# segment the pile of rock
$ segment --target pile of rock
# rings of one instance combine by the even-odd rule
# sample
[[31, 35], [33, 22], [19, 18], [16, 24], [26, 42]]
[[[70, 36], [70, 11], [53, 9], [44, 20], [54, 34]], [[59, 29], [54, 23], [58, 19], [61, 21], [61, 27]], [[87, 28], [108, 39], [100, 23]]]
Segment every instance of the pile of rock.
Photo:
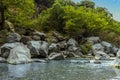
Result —
[[7, 42], [8, 43], [5, 43], [2, 47], [1, 45], [0, 51], [0, 55], [2, 58], [6, 58], [4, 59], [9, 63], [13, 64], [26, 63], [31, 62], [31, 58], [30, 51], [27, 47], [28, 46], [26, 46], [22, 43], [20, 42], [21, 38], [21, 36], [17, 33], [11, 33], [8, 37]]
[[118, 50], [119, 49], [110, 43], [105, 41], [101, 41], [99, 37], [88, 37], [90, 38], [86, 38], [88, 42], [90, 42], [92, 46], [92, 52], [95, 57], [95, 59], [110, 59], [110, 57], [115, 57]]
[[[41, 62], [42, 61], [37, 59], [41, 59], [54, 60], [59, 60], [67, 58], [75, 57], [79, 57], [83, 56], [82, 51], [81, 45], [79, 44], [78, 43], [75, 39], [71, 38], [66, 38], [62, 36], [56, 32], [52, 32], [51, 35], [48, 35], [44, 33], [39, 32], [35, 30], [31, 30], [31, 33], [29, 30], [25, 33], [20, 35], [20, 34], [14, 32], [9, 35], [7, 39], [7, 41], [4, 45], [0, 47], [0, 59], [3, 63], [5, 61], [12, 64], [27, 63], [33, 61], [37, 61]], [[118, 48], [115, 47], [111, 44], [107, 42], [103, 41], [101, 41], [99, 37], [90, 37], [85, 39], [92, 45], [91, 55], [97, 59], [109, 59], [111, 57], [115, 56], [117, 52]]]

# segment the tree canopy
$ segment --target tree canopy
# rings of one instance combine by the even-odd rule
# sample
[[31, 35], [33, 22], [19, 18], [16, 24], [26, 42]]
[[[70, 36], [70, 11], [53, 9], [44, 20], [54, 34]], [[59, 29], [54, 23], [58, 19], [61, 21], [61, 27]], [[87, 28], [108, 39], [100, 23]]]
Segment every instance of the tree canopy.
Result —
[[[47, 31], [55, 30], [66, 35], [74, 37], [79, 35], [83, 35], [84, 37], [89, 36], [99, 36], [104, 39], [108, 39], [110, 40], [115, 36], [119, 37], [120, 33], [120, 22], [114, 20], [111, 13], [106, 8], [102, 7], [95, 7], [95, 3], [90, 0], [83, 0], [78, 3], [76, 3], [72, 0], [8, 0], [0, 0], [0, 23], [1, 30], [4, 26], [4, 24], [5, 20], [9, 20], [11, 22], [16, 26], [14, 27], [30, 27], [34, 28], [38, 30]], [[113, 42], [118, 42], [120, 39], [116, 38], [114, 38]], [[105, 32], [106, 36], [104, 36], [104, 34]]]

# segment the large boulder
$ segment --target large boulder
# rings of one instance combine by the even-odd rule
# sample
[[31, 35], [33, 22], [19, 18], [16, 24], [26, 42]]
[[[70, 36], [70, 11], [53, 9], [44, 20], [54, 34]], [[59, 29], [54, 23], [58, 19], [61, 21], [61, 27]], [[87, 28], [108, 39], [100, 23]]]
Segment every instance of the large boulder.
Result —
[[95, 43], [92, 47], [92, 50], [95, 51], [95, 50], [98, 51], [104, 51], [104, 47], [99, 43], [96, 44]]
[[21, 36], [17, 33], [13, 32], [15, 33], [11, 33], [7, 38], [7, 42], [10, 43], [19, 42], [21, 40]]
[[18, 42], [15, 43], [7, 43], [0, 47], [0, 56], [4, 58], [8, 58], [9, 55], [11, 50], [12, 49], [21, 44]]
[[18, 64], [31, 62], [31, 56], [30, 51], [26, 46], [21, 43], [20, 44], [16, 46], [12, 49], [10, 51], [9, 57], [7, 58], [7, 62], [11, 64]]
[[44, 56], [44, 58], [48, 56], [48, 50], [49, 46], [47, 42], [43, 41], [29, 41], [28, 43], [28, 47], [30, 50], [30, 54], [31, 52], [32, 57], [39, 57], [43, 58]]
[[89, 37], [85, 39], [92, 44], [99, 43], [101, 41], [99, 37]]
[[58, 53], [54, 52], [52, 53], [48, 56], [49, 61], [50, 60], [63, 60], [65, 58], [63, 54], [62, 53]]
[[95, 59], [99, 60], [104, 59], [111, 59], [109, 58], [111, 57], [104, 52], [100, 51], [96, 51], [94, 52], [95, 56]]

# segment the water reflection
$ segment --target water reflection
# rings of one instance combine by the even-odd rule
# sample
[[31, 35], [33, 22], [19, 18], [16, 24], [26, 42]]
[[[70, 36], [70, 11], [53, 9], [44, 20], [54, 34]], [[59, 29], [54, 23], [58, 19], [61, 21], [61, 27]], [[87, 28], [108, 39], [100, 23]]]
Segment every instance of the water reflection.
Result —
[[113, 68], [115, 72], [117, 75], [118, 76], [116, 76], [112, 79], [110, 80], [120, 80], [120, 69], [114, 68]]
[[[119, 77], [120, 75], [120, 71], [115, 69], [108, 64], [111, 62], [107, 61], [102, 61], [102, 63], [101, 64], [85, 63], [84, 62], [84, 61], [87, 62], [84, 60], [63, 60], [59, 61], [52, 61], [49, 63], [35, 63], [35, 62], [28, 64], [15, 65], [5, 64], [1, 64], [0, 62], [0, 70], [2, 75], [0, 76], [0, 80], [107, 80], [112, 78], [118, 75]], [[4, 75], [6, 76], [3, 76]]]
[[24, 77], [25, 77], [28, 71], [30, 71], [31, 65], [32, 64], [26, 64], [14, 65], [8, 64], [8, 75], [11, 77], [21, 77], [19, 78]]

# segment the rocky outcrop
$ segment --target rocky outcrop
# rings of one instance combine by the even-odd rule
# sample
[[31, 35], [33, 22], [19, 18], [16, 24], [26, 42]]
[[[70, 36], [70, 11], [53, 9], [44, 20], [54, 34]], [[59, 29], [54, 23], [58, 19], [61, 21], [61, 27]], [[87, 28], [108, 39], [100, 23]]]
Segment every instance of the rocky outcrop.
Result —
[[10, 53], [7, 59], [7, 62], [13, 64], [18, 64], [31, 62], [31, 58], [30, 51], [26, 46], [21, 43], [19, 44], [12, 49], [11, 48]]
[[34, 57], [39, 57], [37, 56], [41, 57], [45, 57], [44, 58], [48, 56], [48, 48], [49, 46], [47, 42], [43, 41], [30, 41], [30, 43], [29, 41], [27, 45], [30, 50], [30, 52], [33, 58]]
[[1, 45], [0, 52], [0, 56], [7, 59], [9, 55], [11, 50], [17, 46], [21, 44], [18, 42], [15, 43], [5, 43], [2, 47]]
[[[101, 41], [99, 37], [91, 37], [85, 38], [84, 37], [85, 41], [79, 42], [80, 40], [72, 38], [66, 38], [62, 36], [58, 33], [56, 32], [52, 32], [47, 34], [40, 32], [37, 31], [32, 29], [27, 29], [27, 31], [22, 31], [20, 36], [19, 34], [14, 32], [9, 35], [7, 39], [7, 43], [0, 47], [0, 57], [5, 58], [5, 61], [12, 64], [27, 63], [31, 61], [31, 60], [31, 58], [38, 58], [33, 60], [32, 61], [41, 62], [43, 61], [39, 60], [39, 59], [43, 58], [41, 59], [55, 60], [59, 60], [67, 58], [76, 57], [89, 57], [97, 59], [97, 60], [102, 59], [108, 59], [115, 56], [117, 51], [118, 51], [118, 48], [112, 45], [112, 44], [105, 41]], [[117, 60], [120, 58], [118, 57], [115, 59]], [[84, 44], [81, 44], [82, 43]], [[2, 59], [1, 60], [2, 62]]]

